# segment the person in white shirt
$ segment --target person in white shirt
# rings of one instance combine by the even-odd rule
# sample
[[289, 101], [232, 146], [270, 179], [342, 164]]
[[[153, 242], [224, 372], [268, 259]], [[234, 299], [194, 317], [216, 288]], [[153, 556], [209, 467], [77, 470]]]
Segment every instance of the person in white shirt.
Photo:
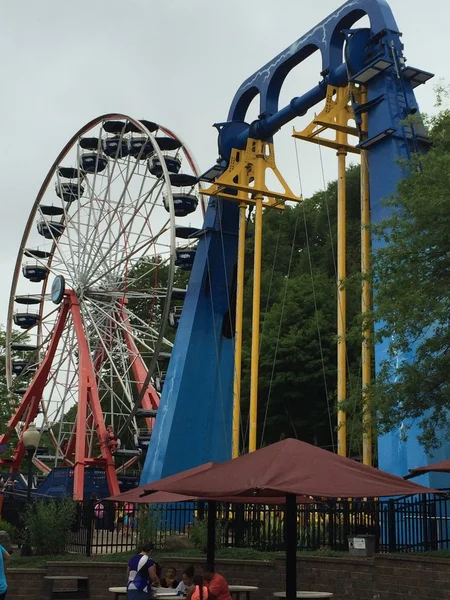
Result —
[[193, 586], [193, 579], [195, 574], [195, 570], [193, 566], [188, 566], [190, 567], [186, 568], [182, 575], [182, 578], [176, 589], [178, 595], [186, 593], [189, 588]]

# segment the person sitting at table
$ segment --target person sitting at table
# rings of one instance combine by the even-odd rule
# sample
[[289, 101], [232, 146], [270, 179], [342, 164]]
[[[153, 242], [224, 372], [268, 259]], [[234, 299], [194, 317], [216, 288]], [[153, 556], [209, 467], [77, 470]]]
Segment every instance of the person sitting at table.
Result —
[[209, 596], [208, 588], [205, 584], [203, 577], [199, 575], [195, 575], [193, 579], [193, 585], [188, 589], [187, 593], [186, 600], [208, 600]]
[[195, 570], [193, 566], [188, 566], [185, 570], [182, 575], [182, 579], [178, 585], [176, 589], [178, 593], [184, 594], [193, 584], [193, 579], [195, 574]]
[[176, 580], [176, 569], [173, 567], [171, 567], [167, 569], [165, 577], [161, 579], [161, 587], [166, 588], [170, 588], [175, 589], [179, 586], [179, 581]]
[[127, 600], [148, 600], [148, 598], [153, 596], [152, 586], [158, 587], [160, 582], [157, 574], [155, 562], [150, 557], [150, 553], [154, 547], [150, 544], [144, 544], [140, 553], [129, 560], [127, 574], [128, 578], [127, 587]]
[[227, 582], [223, 576], [215, 572], [214, 567], [211, 565], [206, 564], [202, 566], [202, 573], [205, 584], [208, 589], [208, 600], [231, 600], [231, 596]]

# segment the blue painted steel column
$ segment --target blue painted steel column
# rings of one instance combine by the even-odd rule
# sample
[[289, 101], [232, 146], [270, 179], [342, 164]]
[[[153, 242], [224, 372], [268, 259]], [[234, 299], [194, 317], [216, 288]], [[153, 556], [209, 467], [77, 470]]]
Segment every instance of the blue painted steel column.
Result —
[[[369, 154], [371, 208], [372, 223], [377, 223], [388, 216], [388, 209], [381, 202], [393, 194], [399, 181], [406, 176], [405, 165], [400, 162], [407, 159], [413, 150], [413, 140], [408, 136], [403, 123], [411, 109], [417, 110], [418, 108], [410, 82], [397, 77], [394, 68], [387, 73], [374, 78], [368, 87], [369, 102], [381, 96], [383, 100], [369, 110], [369, 140], [391, 128], [395, 129], [395, 133], [371, 145]], [[434, 457], [427, 456], [417, 439], [421, 432], [417, 425], [407, 422], [389, 434], [380, 437], [378, 444], [378, 460], [380, 468], [403, 477], [412, 468], [450, 457], [450, 448], [447, 442]], [[375, 352], [376, 371], [379, 370], [381, 362], [387, 359], [390, 339], [376, 345]], [[428, 474], [421, 477], [420, 482], [435, 487], [448, 487], [443, 474]], [[412, 356], [403, 355], [390, 358], [396, 362], [412, 360]], [[407, 441], [402, 440], [402, 429], [408, 426]], [[374, 240], [373, 248], [375, 252], [380, 243]], [[381, 329], [382, 323], [376, 323], [376, 330]]]
[[200, 238], [180, 321], [165, 381], [155, 426], [150, 442], [141, 479], [141, 485], [210, 461], [224, 461], [231, 458], [231, 441], [234, 353], [234, 340], [224, 336], [222, 330], [225, 320], [229, 319], [229, 310], [234, 311], [233, 282], [237, 257], [238, 215], [238, 204], [212, 198], [207, 209], [204, 227], [205, 234]]

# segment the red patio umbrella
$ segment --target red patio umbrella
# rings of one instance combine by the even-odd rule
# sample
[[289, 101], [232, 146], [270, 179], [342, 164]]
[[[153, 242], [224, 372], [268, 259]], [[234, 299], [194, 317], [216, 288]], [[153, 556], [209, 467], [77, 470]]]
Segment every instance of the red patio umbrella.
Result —
[[[290, 600], [296, 599], [297, 496], [347, 498], [374, 497], [431, 493], [435, 490], [413, 483], [295, 439], [286, 439], [280, 442], [215, 466], [206, 472], [187, 476], [180, 475], [177, 481], [159, 480], [145, 486], [147, 491], [154, 490], [203, 497], [220, 498], [233, 497], [235, 501], [245, 502], [244, 498], [253, 497], [255, 502], [261, 497], [285, 497], [286, 583], [286, 598]], [[208, 512], [208, 560], [214, 557], [215, 531], [215, 510]]]
[[[253, 504], [283, 504], [285, 501], [284, 493], [277, 496], [261, 497], [256, 498], [253, 496], [236, 498], [230, 497], [213, 498], [209, 497], [188, 495], [166, 492], [154, 492], [151, 484], [145, 484], [122, 493], [118, 495], [107, 498], [109, 500], [119, 502], [127, 502], [148, 504], [181, 502], [202, 500], [207, 501], [218, 500], [222, 502], [235, 502]], [[219, 463], [210, 462], [158, 480], [166, 485], [173, 483], [179, 482], [184, 479], [188, 479], [195, 475], [203, 473], [219, 466]], [[297, 496], [297, 504], [304, 504], [316, 502], [315, 500], [304, 496]]]
[[[190, 496], [168, 492], [142, 492], [141, 488], [146, 486], [140, 486], [140, 488], [136, 488], [123, 493], [106, 499], [118, 502], [128, 502], [138, 504], [144, 504], [171, 503], [193, 501], [216, 501], [224, 503], [256, 504], [267, 505], [285, 504], [285, 496], [283, 495], [265, 497], [261, 496], [256, 497], [252, 496], [247, 497], [243, 496], [236, 497], [234, 496], [222, 497]], [[303, 496], [297, 496], [297, 504], [312, 504], [317, 502], [316, 499]]]
[[[168, 483], [174, 483], [181, 479], [205, 472], [219, 463], [209, 462], [204, 464], [167, 477], [162, 480]], [[148, 483], [118, 495], [107, 498], [109, 500], [121, 502], [141, 502], [141, 498], [148, 488]], [[193, 498], [187, 497], [182, 499], [170, 500], [160, 500], [161, 503], [168, 502], [173, 502], [190, 500]], [[154, 503], [159, 502], [153, 500], [150, 502]]]
[[[222, 502], [231, 503], [236, 502], [250, 504], [284, 504], [286, 495], [282, 494], [267, 497], [261, 496], [256, 497], [252, 496], [235, 498], [234, 496], [216, 498], [196, 495], [185, 495], [169, 492], [154, 492], [151, 484], [146, 484], [127, 491], [115, 496], [109, 497], [108, 500], [119, 502], [126, 502], [146, 504], [167, 503], [194, 501], [212, 501], [216, 500]], [[167, 477], [160, 480], [165, 485], [178, 482], [184, 479], [188, 479], [197, 474], [208, 472], [213, 468], [219, 467], [219, 463], [210, 462]], [[305, 496], [297, 496], [297, 504], [305, 504], [317, 502], [313, 499]]]
[[412, 469], [409, 469], [410, 473], [403, 478], [408, 479], [416, 477], [429, 472], [437, 472], [450, 473], [450, 460], [444, 460], [431, 465], [423, 466]]
[[282, 441], [224, 463], [218, 464], [204, 472], [192, 473], [192, 470], [178, 474], [175, 479], [167, 478], [145, 485], [145, 491], [163, 491], [191, 496], [216, 498], [229, 497], [253, 497], [256, 503], [259, 496], [267, 497], [284, 495], [344, 498], [376, 497], [430, 493], [436, 491], [429, 488], [398, 477], [295, 439], [286, 439]]
[[106, 499], [117, 502], [127, 502], [137, 504], [143, 504], [172, 503], [192, 501], [197, 500], [197, 497], [178, 494], [167, 492], [158, 492], [147, 494], [143, 493], [139, 487]]

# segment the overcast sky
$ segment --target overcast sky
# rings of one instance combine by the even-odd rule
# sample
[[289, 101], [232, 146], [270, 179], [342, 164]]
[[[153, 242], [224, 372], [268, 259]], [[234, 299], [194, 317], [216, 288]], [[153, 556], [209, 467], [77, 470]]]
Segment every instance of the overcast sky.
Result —
[[[103, 113], [122, 112], [136, 118], [154, 120], [171, 128], [187, 142], [204, 171], [216, 160], [216, 135], [211, 123], [224, 120], [235, 91], [246, 78], [339, 6], [339, 0], [319, 0], [307, 3], [300, 0], [150, 0], [46, 0], [19, 2], [0, 0], [1, 95], [2, 131], [0, 153], [2, 215], [0, 273], [0, 323], [5, 323], [9, 290], [18, 248], [25, 222], [39, 187], [57, 154], [72, 135], [88, 121]], [[445, 0], [390, 0], [403, 37], [408, 64], [434, 72], [440, 78], [447, 78], [449, 2]], [[283, 106], [294, 96], [303, 94], [319, 81], [320, 65], [318, 55], [290, 75], [279, 101]], [[303, 143], [300, 151], [303, 189], [306, 196], [323, 187], [317, 147]], [[294, 189], [298, 191], [294, 149], [288, 125], [281, 137], [278, 166]], [[418, 89], [417, 94], [422, 110], [432, 112], [434, 103], [433, 83]], [[336, 163], [333, 153], [324, 153], [326, 180], [335, 176]]]

